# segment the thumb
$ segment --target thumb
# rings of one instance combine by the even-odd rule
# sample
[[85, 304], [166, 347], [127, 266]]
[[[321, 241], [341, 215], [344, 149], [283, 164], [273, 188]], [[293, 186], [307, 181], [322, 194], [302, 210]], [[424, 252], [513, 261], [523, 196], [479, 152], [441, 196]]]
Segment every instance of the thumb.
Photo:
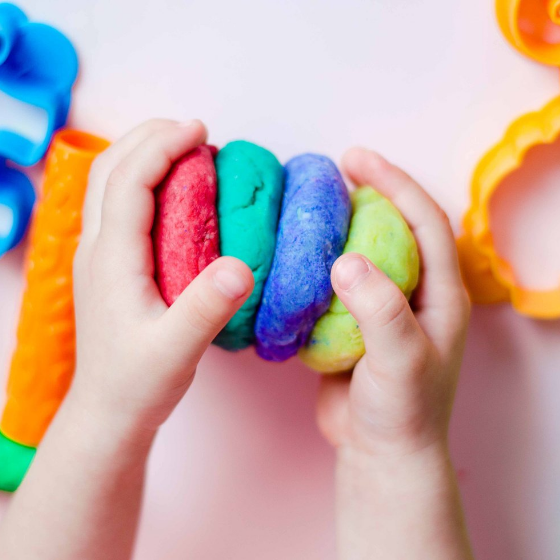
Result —
[[253, 275], [249, 267], [241, 261], [232, 257], [221, 257], [204, 269], [188, 286], [163, 316], [163, 327], [166, 331], [166, 339], [170, 344], [182, 349], [182, 359], [195, 365], [210, 344], [220, 331], [243, 304], [252, 292], [254, 285]]
[[332, 275], [333, 288], [342, 302], [358, 323], [364, 340], [368, 368], [373, 374], [382, 373], [386, 375], [403, 373], [411, 368], [415, 363], [422, 367], [425, 363], [425, 358], [428, 342], [412, 311], [406, 298], [397, 285], [365, 257], [355, 253], [349, 253], [340, 257], [333, 266]]

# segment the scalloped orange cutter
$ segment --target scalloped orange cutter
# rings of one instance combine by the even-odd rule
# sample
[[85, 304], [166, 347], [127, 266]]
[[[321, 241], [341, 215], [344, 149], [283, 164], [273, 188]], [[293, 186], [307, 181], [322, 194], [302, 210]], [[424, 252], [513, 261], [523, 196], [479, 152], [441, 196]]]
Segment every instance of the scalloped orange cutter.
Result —
[[[471, 206], [464, 216], [463, 224], [465, 232], [457, 241], [464, 280], [473, 302], [482, 304], [510, 302], [518, 312], [537, 318], [551, 319], [560, 317], [560, 282], [558, 288], [549, 290], [534, 290], [522, 285], [517, 281], [512, 266], [498, 254], [494, 246], [489, 213], [490, 199], [505, 177], [522, 165], [526, 152], [536, 145], [553, 143], [560, 134], [560, 96], [549, 102], [542, 110], [527, 114], [519, 118], [509, 127], [501, 141], [482, 158], [475, 170], [471, 185]], [[506, 38], [518, 51], [535, 60], [549, 65], [560, 66], [560, 43], [547, 42], [546, 35], [550, 31], [547, 26], [560, 24], [560, 0], [496, 0], [496, 10], [500, 27]], [[560, 38], [560, 25], [557, 30]]]
[[541, 111], [530, 113], [519, 118], [507, 130], [502, 140], [485, 155], [475, 170], [471, 186], [472, 190], [472, 205], [465, 215], [463, 222], [465, 233], [457, 242], [465, 282], [474, 303], [496, 303], [510, 301], [516, 310], [523, 314], [539, 318], [548, 319], [560, 317], [560, 282], [558, 288], [546, 291], [536, 290], [521, 286], [517, 281], [511, 265], [498, 254], [494, 246], [490, 222], [489, 207], [490, 199], [504, 178], [521, 165], [527, 151], [536, 145], [552, 143], [560, 134], [560, 96], [547, 104]]

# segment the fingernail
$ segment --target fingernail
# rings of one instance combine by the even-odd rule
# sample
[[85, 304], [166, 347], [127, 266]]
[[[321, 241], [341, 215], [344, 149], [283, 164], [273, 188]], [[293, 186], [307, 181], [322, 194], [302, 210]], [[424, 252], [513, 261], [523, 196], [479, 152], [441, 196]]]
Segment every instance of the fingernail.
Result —
[[343, 258], [337, 263], [335, 271], [335, 277], [337, 285], [344, 291], [350, 291], [364, 281], [370, 272], [370, 266], [360, 255], [348, 255]]
[[215, 273], [213, 278], [216, 286], [226, 297], [234, 300], [240, 298], [247, 292], [248, 286], [244, 276], [235, 270], [228, 268], [221, 268]]

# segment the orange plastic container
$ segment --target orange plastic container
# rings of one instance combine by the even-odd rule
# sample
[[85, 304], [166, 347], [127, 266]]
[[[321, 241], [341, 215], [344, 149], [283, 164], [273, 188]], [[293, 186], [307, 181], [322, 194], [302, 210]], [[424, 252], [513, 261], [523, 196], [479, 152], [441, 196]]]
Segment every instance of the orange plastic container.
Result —
[[69, 387], [75, 368], [75, 328], [72, 283], [72, 265], [81, 230], [81, 214], [90, 166], [95, 157], [109, 145], [108, 141], [87, 133], [69, 129], [56, 133], [47, 157], [43, 190], [37, 205], [31, 229], [26, 264], [26, 288], [24, 293], [17, 335], [17, 345], [12, 359], [7, 391], [7, 402], [0, 424], [0, 431], [11, 440], [32, 447], [37, 446], [49, 425]]

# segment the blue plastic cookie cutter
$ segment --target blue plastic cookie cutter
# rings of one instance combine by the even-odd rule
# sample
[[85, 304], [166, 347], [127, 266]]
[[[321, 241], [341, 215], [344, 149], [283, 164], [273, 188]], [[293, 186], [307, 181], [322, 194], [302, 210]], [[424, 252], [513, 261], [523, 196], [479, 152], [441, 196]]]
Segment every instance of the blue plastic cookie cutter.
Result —
[[30, 22], [24, 12], [13, 4], [0, 3], [0, 90], [10, 98], [42, 111], [46, 117], [46, 126], [43, 134], [38, 138], [32, 139], [7, 127], [0, 130], [0, 255], [15, 246], [22, 238], [26, 230], [34, 200], [31, 184], [24, 174], [5, 165], [5, 160], [10, 160], [22, 166], [34, 165], [44, 156], [54, 132], [65, 124], [71, 102], [71, 90], [78, 74], [78, 58], [72, 43], [60, 32], [49, 25]]
[[17, 245], [24, 235], [30, 219], [35, 200], [35, 192], [32, 184], [25, 174], [15, 169], [6, 166], [5, 161], [0, 161], [0, 256]]
[[14, 5], [6, 3], [0, 3], [0, 90], [15, 99], [44, 110], [47, 118], [46, 132], [41, 142], [35, 142], [13, 131], [0, 129], [0, 155], [21, 165], [28, 166], [37, 163], [44, 155], [54, 132], [65, 123], [70, 105], [72, 87], [76, 79], [78, 71], [78, 58], [72, 43], [60, 32], [54, 28], [45, 24], [30, 22], [24, 13]]

